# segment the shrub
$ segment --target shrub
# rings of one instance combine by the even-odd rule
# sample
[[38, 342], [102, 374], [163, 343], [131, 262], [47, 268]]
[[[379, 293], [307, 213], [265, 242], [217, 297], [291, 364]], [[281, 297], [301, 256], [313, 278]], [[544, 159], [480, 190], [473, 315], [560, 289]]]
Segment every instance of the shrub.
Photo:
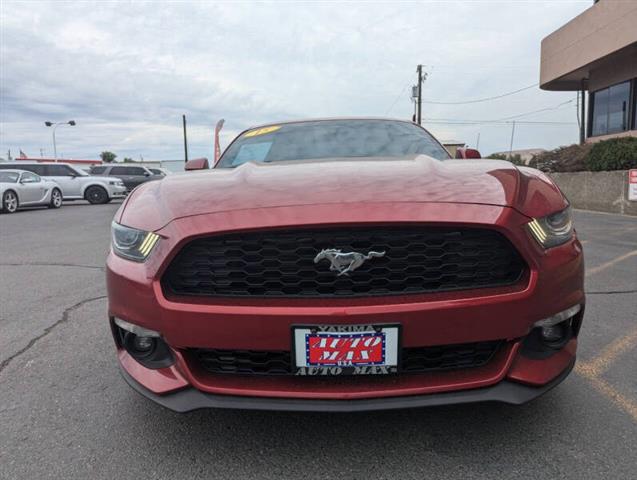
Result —
[[628, 137], [624, 138], [619, 138], [602, 141], [594, 144], [585, 160], [585, 164], [588, 170], [595, 171], [618, 170], [626, 170], [632, 168], [637, 168], [637, 138], [633, 137]]
[[510, 156], [507, 154], [504, 154], [494, 153], [485, 158], [490, 159], [494, 159], [510, 161], [512, 164], [524, 166], [526, 164], [525, 163], [522, 159], [520, 154], [514, 154]]
[[568, 146], [563, 146], [551, 151], [544, 152], [534, 156], [529, 163], [529, 166], [548, 172], [572, 172], [586, 170], [587, 168], [585, 162], [586, 158], [592, 147], [591, 143], [582, 145], [575, 144]]

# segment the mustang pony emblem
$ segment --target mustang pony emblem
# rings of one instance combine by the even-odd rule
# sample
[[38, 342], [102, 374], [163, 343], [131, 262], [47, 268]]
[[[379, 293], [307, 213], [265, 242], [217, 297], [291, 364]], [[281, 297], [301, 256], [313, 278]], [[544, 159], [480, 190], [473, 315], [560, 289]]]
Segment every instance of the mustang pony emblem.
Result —
[[324, 259], [329, 260], [331, 264], [330, 271], [338, 272], [337, 276], [346, 275], [360, 267], [365, 261], [375, 257], [385, 257], [385, 251], [381, 252], [370, 251], [367, 255], [357, 252], [343, 252], [339, 249], [324, 249], [315, 256], [314, 261], [315, 264]]

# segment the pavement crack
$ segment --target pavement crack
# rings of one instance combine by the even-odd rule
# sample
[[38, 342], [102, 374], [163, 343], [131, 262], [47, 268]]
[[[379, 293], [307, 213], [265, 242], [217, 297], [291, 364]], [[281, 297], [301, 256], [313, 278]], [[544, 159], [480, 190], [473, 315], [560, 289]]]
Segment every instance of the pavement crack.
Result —
[[80, 264], [58, 263], [36, 262], [31, 263], [0, 263], [0, 266], [14, 266], [18, 267], [27, 266], [33, 266], [56, 267], [80, 268], [91, 269], [104, 270], [104, 266], [84, 265]]
[[58, 326], [68, 321], [72, 312], [89, 303], [98, 300], [105, 299], [107, 295], [103, 295], [86, 299], [85, 299], [65, 309], [62, 314], [61, 318], [44, 329], [43, 333], [31, 339], [27, 345], [15, 353], [4, 360], [0, 364], [0, 373], [15, 359], [28, 351], [40, 340], [48, 335]]

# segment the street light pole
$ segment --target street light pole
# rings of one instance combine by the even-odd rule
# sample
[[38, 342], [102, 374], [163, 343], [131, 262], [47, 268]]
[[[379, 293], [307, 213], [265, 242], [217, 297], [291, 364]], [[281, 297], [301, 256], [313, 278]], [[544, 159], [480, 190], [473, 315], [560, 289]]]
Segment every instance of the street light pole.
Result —
[[57, 161], [57, 155], [56, 138], [55, 133], [56, 129], [59, 124], [56, 124], [53, 128], [52, 135], [53, 139], [54, 153], [54, 157], [56, 163]]
[[59, 122], [55, 123], [48, 121], [44, 122], [47, 127], [53, 127], [52, 134], [54, 150], [54, 157], [56, 163], [57, 161], [57, 154], [56, 137], [55, 133], [58, 126], [61, 125], [66, 125], [75, 126], [76, 124], [75, 120], [71, 120], [67, 122]]

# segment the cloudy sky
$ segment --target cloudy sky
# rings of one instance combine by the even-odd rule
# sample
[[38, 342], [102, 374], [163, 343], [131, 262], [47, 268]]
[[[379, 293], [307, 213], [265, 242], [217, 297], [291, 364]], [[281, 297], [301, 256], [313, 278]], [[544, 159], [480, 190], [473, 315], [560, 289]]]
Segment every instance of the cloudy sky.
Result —
[[[112, 150], [119, 158], [183, 159], [181, 114], [187, 114], [190, 156], [212, 156], [213, 127], [218, 118], [226, 119], [222, 140], [224, 147], [235, 134], [251, 125], [284, 119], [331, 116], [389, 116], [410, 119], [413, 109], [408, 88], [416, 81], [415, 65], [422, 63], [429, 74], [422, 93], [426, 101], [449, 103], [475, 100], [516, 90], [538, 83], [540, 39], [592, 5], [592, 0], [573, 1], [353, 2], [178, 2], [104, 1], [50, 2], [1, 0], [0, 5], [0, 157], [6, 157], [8, 148], [15, 157], [21, 149], [31, 156], [53, 156], [51, 130], [43, 122], [76, 120], [76, 127], [61, 126], [57, 131], [58, 152], [69, 158], [97, 158], [102, 150]], [[493, 101], [456, 105], [424, 103], [425, 126], [441, 140], [456, 139], [474, 146], [480, 133], [480, 150], [487, 153], [509, 149], [511, 124], [483, 123], [490, 120], [517, 119], [514, 148], [553, 147], [578, 141], [575, 92], [545, 92], [536, 87]]]

